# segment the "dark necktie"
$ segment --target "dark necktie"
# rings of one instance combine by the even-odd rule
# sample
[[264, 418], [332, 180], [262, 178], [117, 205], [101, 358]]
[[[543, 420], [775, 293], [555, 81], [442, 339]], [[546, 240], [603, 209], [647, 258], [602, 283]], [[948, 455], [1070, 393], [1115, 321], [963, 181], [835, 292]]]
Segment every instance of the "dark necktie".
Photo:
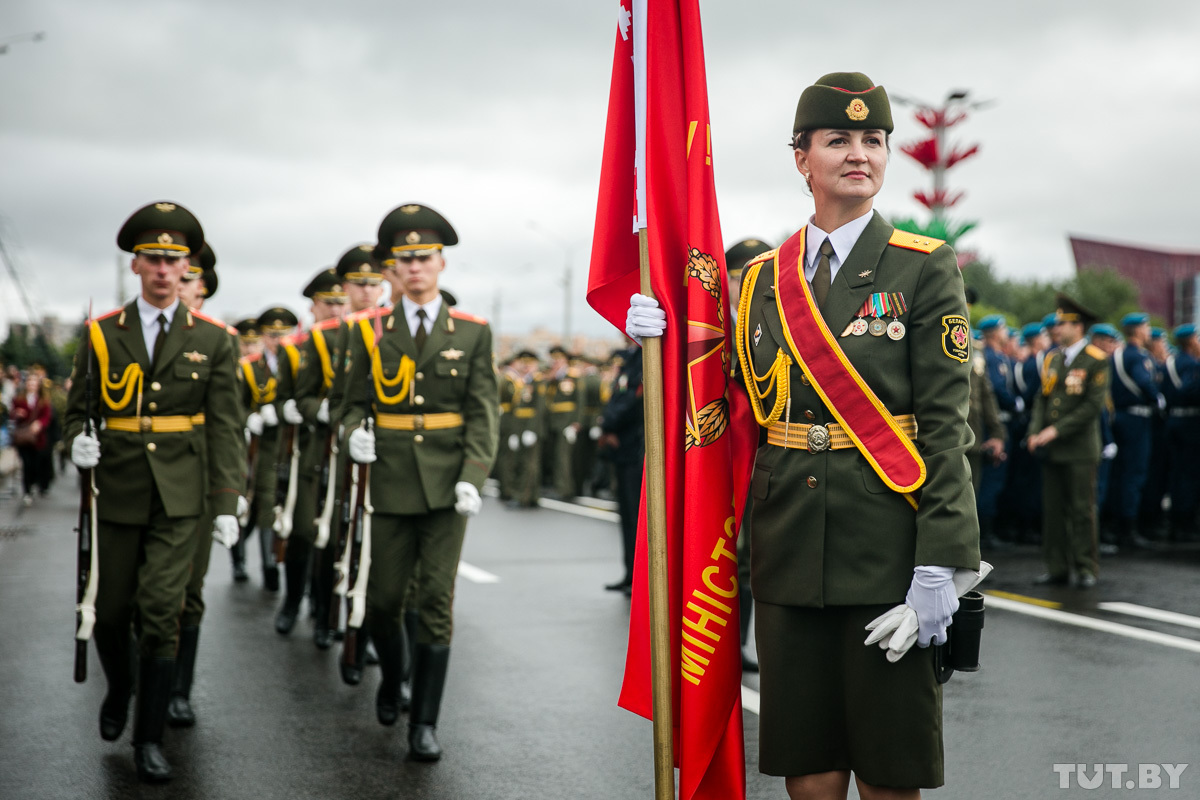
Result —
[[823, 307], [831, 285], [831, 270], [829, 258], [833, 251], [830, 241], [827, 237], [819, 248], [820, 255], [815, 273], [811, 284], [814, 297], [819, 308]]
[[422, 351], [428, 336], [425, 326], [425, 323], [428, 318], [424, 309], [420, 308], [417, 312], [418, 324], [417, 329], [414, 335], [414, 341], [419, 355]]
[[154, 343], [154, 347], [152, 355], [152, 366], [156, 364], [163, 345], [167, 335], [167, 320], [164, 314], [160, 313], [157, 318], [159, 329]]

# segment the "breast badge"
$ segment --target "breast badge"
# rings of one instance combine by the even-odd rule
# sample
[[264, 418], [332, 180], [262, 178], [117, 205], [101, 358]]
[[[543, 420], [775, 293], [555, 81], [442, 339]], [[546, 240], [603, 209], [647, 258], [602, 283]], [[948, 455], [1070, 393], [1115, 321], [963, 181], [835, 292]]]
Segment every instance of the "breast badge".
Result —
[[183, 354], [185, 358], [194, 363], [202, 363], [207, 360], [208, 356], [197, 351], [190, 351]]
[[453, 361], [460, 360], [465, 354], [465, 352], [454, 348], [451, 348], [440, 352], [440, 354], [444, 359]]
[[753, 342], [756, 347], [758, 346], [762, 336], [762, 329], [761, 323], [756, 326], [753, 337]]

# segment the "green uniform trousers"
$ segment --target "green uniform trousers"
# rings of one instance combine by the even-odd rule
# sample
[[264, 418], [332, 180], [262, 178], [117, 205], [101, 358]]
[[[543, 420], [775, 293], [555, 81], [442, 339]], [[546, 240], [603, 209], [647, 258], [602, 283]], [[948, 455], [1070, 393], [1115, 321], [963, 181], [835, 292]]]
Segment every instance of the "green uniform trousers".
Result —
[[1043, 550], [1048, 573], [1055, 577], [1068, 575], [1071, 566], [1079, 573], [1098, 577], [1098, 554], [1095, 494], [1097, 463], [1093, 461], [1052, 462], [1044, 461], [1042, 465], [1043, 487]]
[[296, 499], [293, 514], [291, 536], [302, 540], [310, 545], [314, 543], [316, 534], [316, 526], [315, 522], [318, 499], [319, 480], [315, 477], [307, 476], [302, 472], [297, 476]]
[[[536, 505], [540, 495], [541, 440], [530, 447], [521, 445], [516, 452], [511, 452], [511, 479], [512, 483], [511, 494], [512, 498], [522, 505], [531, 507]], [[502, 441], [500, 446], [506, 449], [506, 443]]]
[[135, 610], [140, 629], [139, 650], [143, 657], [175, 658], [181, 610], [187, 589], [197, 537], [197, 516], [169, 518], [156, 490], [150, 500], [149, 524], [142, 526], [100, 521], [98, 525], [98, 557], [99, 579], [96, 605], [97, 625], [112, 631], [129, 631]]
[[258, 529], [260, 540], [260, 553], [263, 565], [274, 565], [273, 547], [274, 531], [273, 533], [275, 494], [277, 482], [277, 461], [280, 449], [280, 437], [279, 426], [267, 427], [260, 438], [254, 478], [254, 497], [250, 514], [249, 528], [242, 533], [247, 538], [254, 528]]
[[205, 606], [202, 595], [203, 587], [209, 564], [213, 544], [212, 531], [215, 516], [210, 503], [197, 522], [195, 533], [195, 552], [193, 556], [191, 571], [187, 586], [183, 610], [180, 621], [181, 627], [198, 627], [204, 614]]
[[367, 606], [371, 629], [399, 636], [402, 610], [415, 573], [417, 577], [417, 596], [415, 606], [419, 613], [418, 643], [450, 645], [453, 625], [452, 609], [454, 585], [466, 529], [466, 518], [451, 508], [414, 515], [372, 514], [370, 565], [367, 594]]

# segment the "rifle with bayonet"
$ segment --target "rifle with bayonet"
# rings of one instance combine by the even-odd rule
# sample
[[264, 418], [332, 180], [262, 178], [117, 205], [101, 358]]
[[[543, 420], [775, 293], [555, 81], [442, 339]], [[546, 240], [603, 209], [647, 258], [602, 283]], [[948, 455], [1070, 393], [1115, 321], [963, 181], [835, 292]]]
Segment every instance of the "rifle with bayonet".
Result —
[[287, 542], [293, 527], [293, 516], [296, 497], [300, 450], [297, 445], [298, 425], [290, 424], [284, 429], [279, 459], [276, 465], [276, 488], [274, 502], [274, 516], [273, 529], [276, 534], [273, 541], [275, 563], [283, 563], [286, 553]]
[[[95, 621], [95, 600], [98, 576], [96, 547], [97, 541], [96, 492], [93, 469], [80, 469], [80, 497], [77, 533], [77, 604], [76, 616], [77, 630], [75, 639], [74, 682], [85, 683], [87, 675], [87, 643], [90, 638]], [[85, 333], [87, 341], [84, 406], [85, 412], [83, 435], [92, 436], [94, 431], [92, 401], [93, 391], [92, 342], [91, 338], [92, 308], [89, 301], [88, 324]]]
[[[358, 639], [365, 609], [366, 578], [369, 573], [369, 528], [370, 524], [369, 491], [370, 464], [357, 464], [352, 516], [346, 544], [347, 553], [346, 566], [346, 610], [347, 620], [343, 645], [342, 662], [344, 668], [362, 670], [359, 662]], [[369, 432], [372, 421], [369, 417], [365, 424]]]

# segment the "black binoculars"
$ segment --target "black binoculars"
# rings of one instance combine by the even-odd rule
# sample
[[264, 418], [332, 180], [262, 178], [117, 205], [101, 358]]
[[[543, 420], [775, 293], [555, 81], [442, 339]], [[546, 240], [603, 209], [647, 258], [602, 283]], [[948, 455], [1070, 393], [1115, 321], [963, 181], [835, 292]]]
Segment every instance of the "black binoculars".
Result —
[[953, 621], [948, 630], [948, 638], [946, 644], [934, 646], [934, 667], [936, 678], [940, 684], [947, 683], [954, 671], [971, 672], [980, 670], [979, 658], [981, 635], [984, 624], [984, 596], [976, 591], [970, 591], [959, 597], [959, 608], [953, 616]]

